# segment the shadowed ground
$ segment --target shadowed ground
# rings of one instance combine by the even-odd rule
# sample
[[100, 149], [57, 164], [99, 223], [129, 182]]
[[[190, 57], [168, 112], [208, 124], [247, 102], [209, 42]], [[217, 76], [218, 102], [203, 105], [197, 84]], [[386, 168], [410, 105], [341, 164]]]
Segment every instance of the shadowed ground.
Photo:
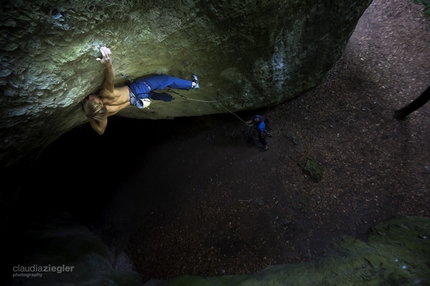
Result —
[[[394, 111], [416, 98], [430, 84], [428, 37], [430, 33], [430, 22], [423, 17], [423, 6], [406, 0], [390, 1], [376, 0], [364, 14], [342, 57], [324, 82], [317, 88], [298, 98], [262, 112], [271, 119], [272, 137], [268, 139], [270, 151], [260, 152], [255, 145], [247, 143], [243, 136], [246, 125], [231, 114], [194, 118], [182, 118], [169, 121], [138, 121], [113, 117], [104, 136], [95, 135], [88, 124], [64, 136], [41, 157], [32, 188], [46, 191], [46, 198], [62, 200], [66, 206], [58, 205], [59, 211], [69, 207], [78, 221], [85, 223], [111, 247], [125, 250], [144, 281], [153, 278], [164, 279], [184, 274], [207, 276], [254, 273], [271, 265], [294, 263], [311, 260], [322, 255], [325, 247], [331, 239], [344, 235], [364, 240], [370, 227], [395, 215], [429, 216], [430, 156], [429, 105], [425, 105], [403, 123], [392, 118]], [[324, 168], [322, 180], [316, 183], [299, 166], [309, 158], [313, 159]], [[99, 156], [114, 147], [119, 149], [118, 156], [106, 158]], [[247, 121], [254, 112], [240, 112], [238, 116]], [[37, 199], [44, 201], [44, 192], [36, 194]], [[97, 177], [107, 171], [113, 176]], [[99, 161], [93, 163], [94, 153]], [[89, 171], [93, 171], [88, 182]]]

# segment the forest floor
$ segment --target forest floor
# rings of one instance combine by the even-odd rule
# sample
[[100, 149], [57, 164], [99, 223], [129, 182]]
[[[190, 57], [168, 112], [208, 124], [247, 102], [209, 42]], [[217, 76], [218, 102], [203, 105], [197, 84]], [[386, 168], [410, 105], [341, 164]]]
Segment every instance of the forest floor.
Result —
[[[164, 279], [184, 274], [207, 276], [253, 273], [275, 264], [297, 263], [314, 259], [323, 255], [327, 242], [344, 234], [364, 240], [369, 229], [376, 224], [397, 215], [430, 216], [430, 104], [425, 105], [402, 122], [393, 119], [393, 113], [420, 95], [430, 83], [430, 20], [424, 16], [423, 6], [408, 0], [375, 0], [361, 18], [341, 58], [321, 85], [300, 97], [260, 112], [271, 120], [272, 138], [268, 138], [269, 152], [260, 152], [257, 145], [247, 143], [243, 135], [246, 125], [231, 114], [158, 123], [151, 132], [154, 141], [150, 151], [142, 150], [142, 162], [138, 163], [132, 176], [146, 179], [131, 179], [120, 188], [131, 191], [121, 193], [113, 200], [104, 220], [111, 222], [102, 233], [106, 239], [123, 237], [123, 241], [114, 243], [125, 249], [144, 281], [150, 278]], [[324, 170], [322, 181], [316, 182], [300, 167], [308, 158], [318, 162]], [[241, 112], [238, 116], [248, 121], [253, 113]], [[137, 211], [143, 200], [146, 206]]]
[[[144, 281], [152, 278], [165, 279], [184, 274], [207, 276], [247, 274], [260, 271], [271, 265], [303, 262], [321, 257], [330, 240], [345, 235], [365, 240], [366, 234], [372, 226], [397, 215], [430, 216], [430, 104], [426, 104], [403, 121], [393, 119], [394, 112], [420, 95], [430, 84], [430, 20], [424, 16], [424, 6], [409, 0], [374, 0], [360, 20], [341, 58], [320, 86], [295, 99], [261, 111], [270, 121], [272, 137], [268, 139], [269, 151], [260, 152], [257, 145], [246, 142], [243, 133], [247, 126], [232, 114], [149, 122], [113, 117], [103, 139], [97, 138], [74, 144], [99, 144], [100, 148], [110, 140], [118, 145], [118, 150], [130, 150], [130, 154], [110, 159], [105, 165], [114, 166], [113, 177], [103, 184], [105, 201], [97, 201], [100, 207], [91, 227], [114, 250], [125, 252]], [[321, 181], [317, 182], [302, 170], [302, 163], [309, 159], [317, 161], [324, 170]], [[85, 201], [95, 209], [93, 200], [83, 195], [78, 207], [85, 209]], [[244, 120], [251, 119], [252, 111], [235, 114]], [[145, 130], [146, 142], [142, 142], [142, 132], [137, 130]], [[94, 133], [88, 125], [85, 134]], [[51, 174], [62, 175], [52, 167]]]

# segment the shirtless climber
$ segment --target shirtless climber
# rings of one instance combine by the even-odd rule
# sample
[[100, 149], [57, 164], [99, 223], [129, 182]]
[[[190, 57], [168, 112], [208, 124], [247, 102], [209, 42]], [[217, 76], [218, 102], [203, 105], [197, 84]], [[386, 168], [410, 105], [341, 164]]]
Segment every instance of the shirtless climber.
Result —
[[96, 59], [106, 66], [105, 81], [99, 95], [93, 94], [87, 96], [82, 103], [82, 107], [83, 111], [88, 118], [93, 129], [100, 135], [104, 133], [107, 125], [107, 117], [115, 114], [121, 110], [131, 105], [140, 108], [148, 108], [151, 103], [151, 99], [167, 101], [174, 99], [168, 94], [156, 93], [152, 91], [157, 90], [161, 90], [168, 87], [173, 88], [187, 90], [200, 88], [197, 76], [193, 74], [193, 80], [192, 81], [161, 74], [141, 78], [136, 80], [129, 85], [118, 87], [114, 87], [114, 83], [115, 73], [112, 65], [110, 48], [102, 47], [100, 50], [102, 57]]

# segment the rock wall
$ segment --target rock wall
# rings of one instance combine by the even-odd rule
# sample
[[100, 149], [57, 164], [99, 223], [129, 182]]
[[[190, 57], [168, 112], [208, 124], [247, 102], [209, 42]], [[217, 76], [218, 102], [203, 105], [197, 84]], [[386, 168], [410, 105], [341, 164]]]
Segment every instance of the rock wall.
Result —
[[7, 166], [30, 154], [34, 155], [59, 136], [76, 126], [87, 122], [80, 109], [80, 103], [86, 95], [98, 91], [104, 79], [104, 67], [96, 61], [101, 46], [107, 45], [113, 51], [113, 62], [117, 73], [116, 84], [121, 85], [126, 81], [121, 73], [132, 79], [152, 73], [164, 73], [186, 78], [195, 72], [201, 79], [201, 89], [181, 93], [187, 100], [175, 94], [176, 100], [170, 103], [154, 102], [150, 110], [127, 109], [119, 115], [145, 119], [159, 119], [220, 113], [225, 112], [225, 106], [234, 111], [250, 109], [273, 105], [299, 95], [318, 84], [340, 56], [359, 18], [372, 0], [340, 1], [315, 0], [311, 1], [287, 0], [234, 1], [214, 0], [176, 0], [120, 1], [110, 0], [42, 1], [4, 0], [1, 7], [0, 20], [1, 37], [0, 56], [1, 63], [0, 78], [0, 133], [2, 140], [0, 150], [1, 167]]

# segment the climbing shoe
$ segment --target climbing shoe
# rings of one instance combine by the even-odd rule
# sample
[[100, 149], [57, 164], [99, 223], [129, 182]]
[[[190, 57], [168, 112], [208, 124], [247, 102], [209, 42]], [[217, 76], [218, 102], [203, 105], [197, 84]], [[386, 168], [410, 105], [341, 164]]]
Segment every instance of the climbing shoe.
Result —
[[196, 85], [192, 88], [196, 89], [199, 89], [199, 82], [198, 78], [194, 73], [192, 76], [193, 80], [192, 80], [195, 84]]

